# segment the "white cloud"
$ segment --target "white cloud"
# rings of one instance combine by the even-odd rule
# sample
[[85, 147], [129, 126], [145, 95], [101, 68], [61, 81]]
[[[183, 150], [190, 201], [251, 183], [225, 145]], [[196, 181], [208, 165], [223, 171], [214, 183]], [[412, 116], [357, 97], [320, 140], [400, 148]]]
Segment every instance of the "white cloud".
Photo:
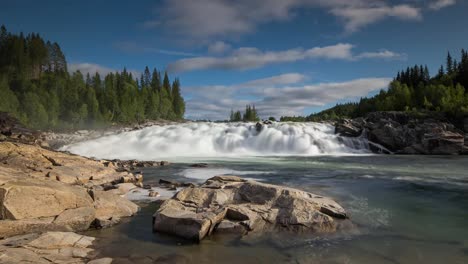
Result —
[[292, 49], [281, 51], [262, 51], [256, 48], [241, 48], [234, 50], [226, 56], [220, 57], [207, 56], [182, 59], [169, 64], [168, 71], [173, 72], [179, 72], [199, 70], [210, 69], [237, 70], [244, 70], [262, 67], [270, 64], [292, 62], [308, 59], [329, 59], [352, 60], [371, 58], [376, 58], [395, 59], [405, 57], [401, 54], [389, 51], [373, 52], [368, 52], [356, 55], [353, 55], [352, 51], [353, 45], [344, 43], [340, 43], [335, 45], [322, 47], [315, 47], [307, 50], [300, 48]]
[[173, 50], [163, 49], [146, 46], [137, 43], [132, 41], [125, 41], [123, 42], [117, 42], [113, 43], [114, 48], [129, 53], [158, 53], [168, 55], [179, 56], [190, 57], [197, 56], [196, 54], [188, 52]]
[[456, 0], [435, 0], [429, 4], [429, 8], [434, 10], [438, 10], [449, 6], [454, 5], [456, 4]]
[[297, 73], [286, 73], [288, 74], [283, 74], [271, 77], [254, 80], [238, 85], [236, 86], [243, 87], [256, 87], [273, 86], [282, 85], [293, 84], [301, 82], [305, 80], [307, 76]]
[[228, 44], [222, 41], [218, 41], [213, 43], [208, 46], [208, 52], [214, 54], [221, 54], [226, 52], [230, 50], [231, 48], [232, 47]]
[[[85, 77], [88, 72], [91, 76], [95, 75], [96, 72], [100, 74], [101, 78], [102, 77], [110, 73], [120, 72], [123, 69], [119, 69], [119, 70], [111, 68], [97, 64], [89, 63], [71, 63], [67, 65], [69, 73], [70, 72], [80, 71]], [[138, 71], [134, 70], [130, 70], [126, 70], [131, 73], [134, 77], [138, 77], [140, 74]]]
[[253, 32], [259, 24], [267, 23], [273, 21], [284, 21], [293, 18], [296, 11], [317, 8], [322, 9], [343, 21], [347, 31], [352, 32], [370, 24], [389, 18], [412, 20], [422, 19], [421, 9], [415, 6], [407, 4], [392, 5], [390, 1], [382, 0], [239, 0], [235, 1], [225, 0], [165, 0], [158, 10], [157, 18], [147, 21], [144, 25], [164, 26], [169, 32], [177, 34], [181, 37], [202, 40], [223, 37], [234, 38], [240, 35]]
[[395, 6], [364, 7], [335, 8], [337, 9], [331, 9], [331, 13], [341, 18], [345, 21], [345, 28], [348, 33], [353, 32], [358, 30], [363, 27], [387, 18], [388, 17], [393, 17], [405, 20], [418, 20], [422, 19], [421, 9], [408, 5], [397, 5]]
[[390, 78], [365, 78], [352, 80], [343, 82], [323, 83], [304, 85], [297, 85], [304, 81], [305, 76], [295, 73], [290, 73], [229, 86], [217, 85], [213, 86], [187, 87], [183, 90], [189, 95], [191, 99], [187, 100], [187, 108], [188, 118], [197, 119], [223, 120], [228, 117], [230, 109], [238, 110], [243, 110], [246, 104], [254, 104], [263, 118], [271, 116], [278, 117], [282, 115], [305, 115], [304, 111], [308, 108], [313, 107], [320, 107], [341, 100], [352, 100], [366, 95], [370, 92], [386, 88], [391, 80]]
[[355, 59], [386, 59], [393, 60], [402, 59], [406, 59], [407, 57], [407, 55], [403, 53], [398, 53], [387, 50], [380, 50], [382, 51], [374, 52], [364, 52], [355, 56]]

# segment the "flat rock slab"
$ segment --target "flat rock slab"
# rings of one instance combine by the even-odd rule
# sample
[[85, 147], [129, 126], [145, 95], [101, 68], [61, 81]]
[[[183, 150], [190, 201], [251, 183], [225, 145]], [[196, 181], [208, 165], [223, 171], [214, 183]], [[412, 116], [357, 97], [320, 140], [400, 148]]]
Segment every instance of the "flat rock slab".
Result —
[[[11, 237], [0, 241], [0, 263], [10, 264], [17, 263], [48, 263], [88, 263], [93, 256], [92, 244], [95, 238], [81, 235], [71, 232], [47, 232], [42, 234], [36, 233]], [[94, 263], [98, 263], [107, 264], [112, 262], [111, 258], [96, 259]]]
[[153, 217], [153, 231], [162, 232], [193, 240], [198, 241], [218, 230], [224, 233], [234, 233], [243, 234], [249, 232], [266, 232], [276, 230], [287, 230], [297, 232], [332, 232], [336, 230], [340, 221], [347, 218], [345, 210], [337, 203], [329, 198], [290, 188], [246, 180], [236, 176], [217, 176], [207, 180], [201, 187], [190, 187], [179, 192], [172, 198], [164, 202]]

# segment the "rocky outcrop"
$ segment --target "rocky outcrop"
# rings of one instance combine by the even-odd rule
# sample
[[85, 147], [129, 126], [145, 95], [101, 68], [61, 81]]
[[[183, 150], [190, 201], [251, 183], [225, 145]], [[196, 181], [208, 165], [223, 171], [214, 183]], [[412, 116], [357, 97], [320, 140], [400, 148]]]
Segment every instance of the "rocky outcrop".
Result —
[[337, 229], [341, 220], [347, 219], [347, 214], [341, 206], [331, 199], [295, 189], [245, 180], [235, 176], [217, 176], [208, 180], [201, 186], [187, 188], [179, 192], [171, 199], [164, 202], [153, 217], [153, 231], [162, 232], [193, 240], [199, 241], [214, 232], [233, 233], [242, 234], [250, 232], [264, 232], [276, 230], [286, 230], [300, 232], [331, 232]]
[[361, 135], [363, 130], [360, 120], [348, 120], [344, 119], [346, 120], [341, 120], [335, 124], [335, 134], [340, 134], [338, 135], [349, 137], [357, 137]]
[[42, 234], [34, 233], [26, 235], [17, 236], [2, 240], [0, 240], [0, 263], [6, 264], [27, 263], [47, 264], [54, 263], [72, 263], [76, 264], [83, 263], [111, 263], [112, 259], [108, 258], [104, 258], [92, 260], [95, 254], [91, 247], [95, 238], [81, 235], [71, 232], [47, 232]]
[[448, 121], [442, 118], [437, 118], [430, 116], [416, 116], [403, 112], [375, 112], [367, 115], [367, 117], [350, 120], [343, 120], [336, 123], [336, 133], [348, 137], [356, 137], [362, 134], [366, 136], [370, 142], [370, 149], [380, 153], [380, 149], [374, 146], [380, 145], [394, 153], [403, 154], [441, 154], [439, 155], [462, 154], [465, 152], [465, 134]]
[[124, 179], [142, 180], [136, 175], [126, 172], [118, 172], [114, 169], [106, 166], [101, 162], [76, 156], [44, 149], [34, 145], [9, 142], [0, 142], [0, 238], [33, 232], [56, 231], [81, 231], [90, 228], [97, 219], [104, 221], [114, 220], [133, 215], [137, 212], [138, 208], [135, 204], [120, 196], [128, 188], [105, 190], [100, 184], [118, 183]]

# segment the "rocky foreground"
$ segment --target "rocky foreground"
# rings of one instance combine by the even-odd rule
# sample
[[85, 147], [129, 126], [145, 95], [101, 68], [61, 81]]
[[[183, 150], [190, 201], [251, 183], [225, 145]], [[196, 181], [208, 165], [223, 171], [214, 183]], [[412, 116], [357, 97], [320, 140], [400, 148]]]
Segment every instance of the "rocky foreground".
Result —
[[468, 154], [468, 118], [465, 118], [462, 124], [457, 127], [446, 119], [426, 115], [418, 116], [403, 112], [375, 112], [369, 114], [364, 118], [360, 118], [344, 120], [336, 123], [336, 133], [346, 137], [354, 137], [365, 136], [369, 141], [369, 146], [372, 151], [379, 153], [414, 154], [433, 155], [449, 155]]
[[[0, 240], [0, 263], [86, 263], [93, 258], [88, 254], [94, 250], [89, 247], [94, 238], [86, 237], [73, 233], [91, 228], [102, 228], [110, 226], [119, 222], [121, 218], [131, 216], [139, 210], [137, 205], [123, 197], [129, 184], [135, 187], [142, 181], [142, 175], [129, 173], [122, 164], [109, 161], [98, 161], [64, 153], [48, 150], [36, 145], [8, 141], [0, 142]], [[111, 263], [105, 259], [95, 263]]]
[[242, 235], [253, 232], [257, 233], [284, 230], [296, 232], [335, 232], [347, 217], [345, 210], [332, 199], [290, 188], [246, 180], [236, 176], [217, 176], [208, 180], [200, 186], [187, 188], [179, 192], [172, 198], [164, 202], [153, 217], [153, 231], [162, 232], [193, 240], [199, 241], [215, 232], [220, 233], [231, 233]]

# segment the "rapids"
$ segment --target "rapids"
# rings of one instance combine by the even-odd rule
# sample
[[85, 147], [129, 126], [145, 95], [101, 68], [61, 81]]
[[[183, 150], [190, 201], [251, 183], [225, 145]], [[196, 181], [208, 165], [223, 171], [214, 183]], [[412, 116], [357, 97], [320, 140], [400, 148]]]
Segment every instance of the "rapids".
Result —
[[263, 125], [262, 129], [257, 129], [254, 123], [191, 123], [147, 127], [141, 130], [131, 131], [82, 142], [62, 147], [62, 150], [85, 156], [110, 159], [116, 158], [123, 159], [155, 160], [163, 158], [169, 159], [177, 157], [218, 157], [255, 156], [285, 156], [342, 155], [370, 153], [368, 141], [364, 138], [346, 138], [334, 134], [334, 126], [320, 123], [275, 123], [268, 125]]

